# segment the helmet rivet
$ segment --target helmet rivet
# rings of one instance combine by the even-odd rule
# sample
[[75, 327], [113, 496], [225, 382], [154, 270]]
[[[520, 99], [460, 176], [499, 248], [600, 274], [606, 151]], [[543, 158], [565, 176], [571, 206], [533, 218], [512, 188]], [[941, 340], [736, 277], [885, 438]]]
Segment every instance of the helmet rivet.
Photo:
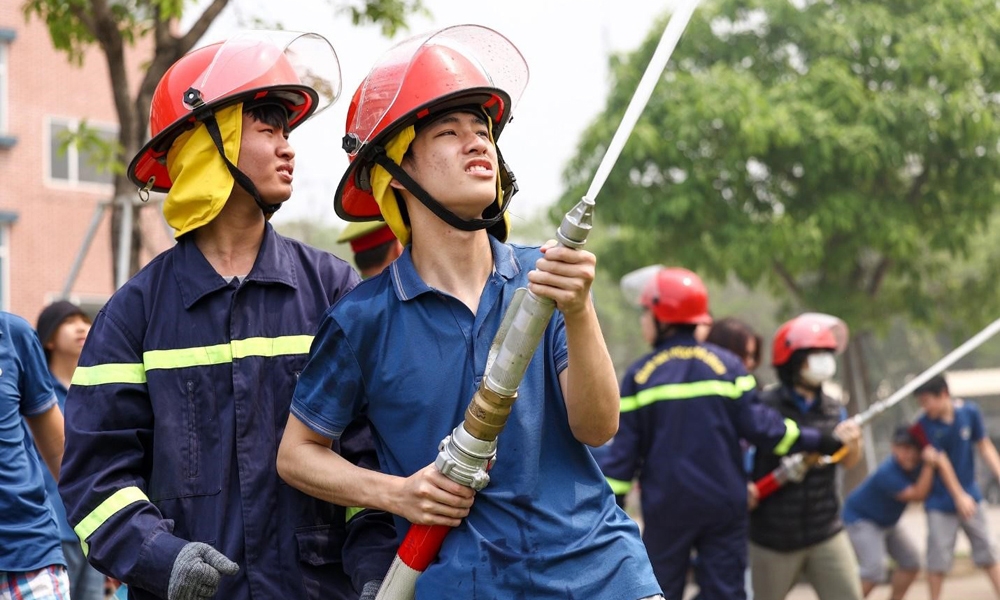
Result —
[[354, 154], [361, 146], [361, 140], [355, 133], [349, 133], [342, 138], [342, 146], [343, 150], [350, 154]]
[[202, 94], [200, 91], [192, 87], [187, 90], [183, 95], [183, 103], [192, 109], [197, 109], [205, 104]]

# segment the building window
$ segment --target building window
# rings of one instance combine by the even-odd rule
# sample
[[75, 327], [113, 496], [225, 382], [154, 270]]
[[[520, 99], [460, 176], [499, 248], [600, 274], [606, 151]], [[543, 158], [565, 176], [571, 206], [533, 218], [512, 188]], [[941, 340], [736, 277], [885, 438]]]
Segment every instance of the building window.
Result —
[[[65, 119], [51, 118], [47, 124], [48, 174], [49, 181], [74, 184], [82, 183], [89, 184], [110, 184], [113, 180], [113, 173], [101, 164], [109, 153], [102, 148], [91, 146], [81, 149], [76, 142], [66, 144], [68, 137], [78, 132], [81, 124], [73, 119]], [[86, 123], [87, 136], [93, 142], [110, 147], [117, 143], [117, 130], [114, 126]]]
[[9, 79], [8, 74], [8, 43], [0, 39], [0, 135], [5, 134], [9, 131], [8, 120], [8, 83]]
[[10, 135], [10, 116], [9, 99], [10, 95], [9, 84], [10, 80], [9, 71], [10, 44], [15, 38], [15, 33], [12, 29], [0, 28], [0, 148], [11, 147], [16, 143], [16, 139]]
[[17, 219], [18, 214], [8, 211], [0, 211], [0, 310], [9, 312], [10, 296], [10, 232], [11, 226]]

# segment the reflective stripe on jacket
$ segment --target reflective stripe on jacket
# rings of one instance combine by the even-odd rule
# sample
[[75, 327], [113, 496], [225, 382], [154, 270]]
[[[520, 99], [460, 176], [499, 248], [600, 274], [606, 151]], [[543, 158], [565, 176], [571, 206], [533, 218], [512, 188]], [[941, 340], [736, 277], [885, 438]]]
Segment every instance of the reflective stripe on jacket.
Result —
[[[357, 283], [359, 277], [340, 259], [280, 236], [268, 225], [255, 265], [242, 282], [220, 278], [188, 235], [155, 259], [113, 296], [95, 319], [67, 398], [66, 447], [60, 490], [73, 524], [94, 566], [129, 584], [134, 598], [165, 597], [173, 560], [189, 540], [209, 543], [241, 566], [238, 575], [222, 578], [218, 598], [353, 598], [365, 581], [381, 577], [394, 552], [394, 534], [387, 516], [370, 510], [355, 514], [309, 497], [281, 482], [275, 469], [276, 454], [296, 380], [305, 363], [313, 336], [324, 311]], [[375, 469], [367, 426], [360, 423], [357, 435], [342, 440], [342, 454]], [[354, 584], [344, 576], [348, 568]]]
[[[755, 381], [733, 354], [712, 344], [698, 344], [691, 335], [678, 335], [668, 339], [630, 367], [622, 381], [620, 428], [600, 464], [614, 492], [619, 495], [628, 491], [635, 476], [641, 484], [643, 513], [662, 515], [656, 521], [664, 524], [720, 518], [718, 511], [740, 516], [746, 512], [746, 476], [743, 466], [740, 438], [756, 444], [764, 451], [780, 455], [801, 447], [815, 447], [819, 437], [815, 430], [800, 431], [793, 421], [784, 418], [776, 411], [757, 402]], [[648, 522], [645, 537], [648, 546], [651, 533]]]

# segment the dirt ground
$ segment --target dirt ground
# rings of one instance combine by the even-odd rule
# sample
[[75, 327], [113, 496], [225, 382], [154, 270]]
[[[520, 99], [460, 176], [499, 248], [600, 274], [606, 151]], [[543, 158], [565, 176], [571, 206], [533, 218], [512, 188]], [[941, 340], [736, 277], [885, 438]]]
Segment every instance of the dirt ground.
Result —
[[[998, 597], [994, 593], [987, 577], [972, 564], [969, 542], [960, 531], [956, 547], [956, 558], [954, 568], [945, 581], [942, 592], [942, 600], [991, 600]], [[904, 514], [901, 520], [902, 527], [911, 534], [914, 542], [923, 554], [926, 547], [926, 517], [922, 505], [911, 505]], [[929, 595], [926, 581], [922, 573], [905, 596], [906, 600], [929, 600]], [[1000, 540], [1000, 506], [991, 505], [987, 506], [987, 518], [994, 540]], [[798, 584], [785, 600], [817, 600], [818, 597], [808, 584]], [[878, 586], [865, 600], [887, 600], [889, 596], [889, 586]], [[696, 586], [690, 584], [685, 594], [685, 599], [693, 598], [697, 592]]]

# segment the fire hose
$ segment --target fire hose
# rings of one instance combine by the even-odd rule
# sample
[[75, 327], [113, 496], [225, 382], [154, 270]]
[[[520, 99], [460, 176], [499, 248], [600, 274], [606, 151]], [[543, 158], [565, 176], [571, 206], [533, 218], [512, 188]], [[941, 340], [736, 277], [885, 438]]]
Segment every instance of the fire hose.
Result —
[[[908, 396], [921, 385], [937, 375], [1000, 332], [1000, 319], [997, 319], [963, 344], [945, 356], [932, 366], [909, 381], [890, 396], [874, 404], [864, 411], [850, 418], [860, 427], [863, 427]], [[755, 482], [759, 500], [763, 500], [789, 482], [797, 483], [803, 480], [810, 468], [837, 463], [846, 455], [846, 447], [831, 456], [823, 456], [812, 453], [800, 453], [783, 457], [778, 467]]]
[[[555, 303], [522, 287], [515, 294], [505, 313], [490, 350], [483, 380], [468, 406], [464, 420], [440, 443], [435, 465], [440, 472], [459, 484], [478, 490], [484, 489], [489, 484], [489, 472], [496, 458], [497, 438], [504, 428], [517, 396], [517, 390], [555, 309]], [[583, 246], [592, 227], [594, 200], [605, 182], [646, 104], [699, 0], [688, 0], [671, 18], [597, 170], [586, 195], [564, 216], [556, 235], [560, 245], [575, 249]], [[451, 527], [414, 524], [409, 529], [380, 587], [376, 600], [412, 600], [417, 578], [435, 559]]]

